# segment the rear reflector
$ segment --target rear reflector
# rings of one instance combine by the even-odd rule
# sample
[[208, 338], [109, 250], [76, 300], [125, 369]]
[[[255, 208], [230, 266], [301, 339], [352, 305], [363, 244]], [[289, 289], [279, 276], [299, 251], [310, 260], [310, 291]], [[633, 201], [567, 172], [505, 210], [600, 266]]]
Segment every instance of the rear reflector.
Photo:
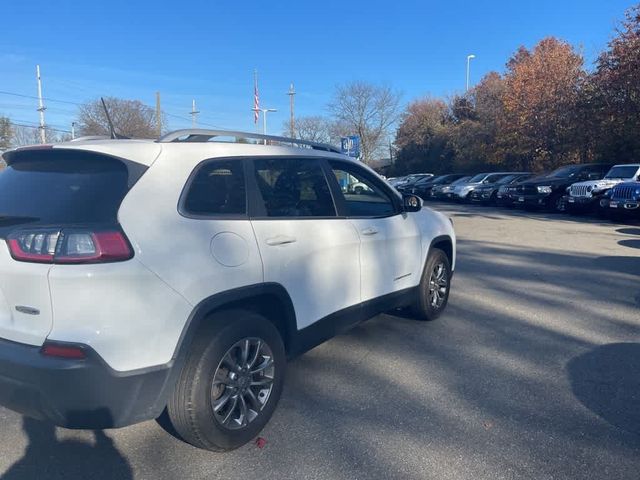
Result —
[[51, 228], [53, 229], [43, 229], [23, 230], [14, 232], [8, 236], [7, 241], [12, 257], [17, 260], [27, 262], [63, 264], [92, 263], [100, 263], [120, 261], [132, 258], [133, 253], [128, 241], [123, 233], [119, 230], [93, 231], [74, 229]]
[[77, 346], [57, 344], [53, 343], [45, 343], [41, 349], [41, 354], [46, 356], [62, 358], [73, 359], [86, 359], [86, 354], [83, 348]]

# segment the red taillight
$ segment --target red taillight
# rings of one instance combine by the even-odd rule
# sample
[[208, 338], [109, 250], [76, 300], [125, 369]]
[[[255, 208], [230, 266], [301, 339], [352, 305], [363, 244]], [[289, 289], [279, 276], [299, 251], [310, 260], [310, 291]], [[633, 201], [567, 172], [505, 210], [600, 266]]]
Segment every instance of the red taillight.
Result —
[[17, 260], [27, 262], [68, 264], [87, 263], [100, 263], [126, 260], [132, 258], [133, 254], [130, 245], [123, 233], [117, 230], [93, 231], [74, 229], [35, 229], [31, 231], [21, 231], [15, 232], [8, 236], [7, 241], [12, 257]]
[[83, 348], [78, 346], [71, 345], [67, 345], [52, 343], [45, 343], [40, 350], [41, 354], [46, 356], [63, 358], [70, 359], [86, 359], [86, 354]]

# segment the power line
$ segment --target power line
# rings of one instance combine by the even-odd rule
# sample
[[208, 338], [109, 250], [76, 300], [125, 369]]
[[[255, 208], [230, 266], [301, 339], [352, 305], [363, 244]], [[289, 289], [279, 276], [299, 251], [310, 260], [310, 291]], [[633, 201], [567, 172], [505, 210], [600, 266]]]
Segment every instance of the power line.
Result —
[[[35, 96], [0, 90], [0, 94], [23, 98], [38, 100], [38, 96]], [[45, 97], [42, 99], [49, 102], [61, 103], [78, 106], [86, 105], [86, 103], [81, 103], [62, 100]], [[182, 120], [186, 122], [191, 123], [191, 118], [184, 117], [179, 115], [173, 114], [166, 112], [162, 112], [167, 116]], [[221, 129], [225, 127], [222, 127], [214, 124], [203, 122], [199, 120], [199, 124], [215, 128]], [[143, 103], [143, 105], [149, 108], [153, 108], [148, 105]]]
[[[40, 128], [39, 126], [33, 125], [29, 125], [21, 123], [17, 123], [13, 121], [10, 120], [9, 123], [14, 126], [17, 126], [39, 130]], [[47, 130], [64, 133], [71, 133], [71, 131], [57, 128], [53, 128], [49, 126], [46, 126]]]
[[[13, 92], [4, 91], [0, 91], [0, 95], [1, 94], [18, 97], [38, 100], [40, 97], [29, 95], [21, 94]], [[51, 102], [62, 103], [74, 105], [79, 106], [84, 105], [80, 103], [61, 100], [44, 97], [42, 99]]]

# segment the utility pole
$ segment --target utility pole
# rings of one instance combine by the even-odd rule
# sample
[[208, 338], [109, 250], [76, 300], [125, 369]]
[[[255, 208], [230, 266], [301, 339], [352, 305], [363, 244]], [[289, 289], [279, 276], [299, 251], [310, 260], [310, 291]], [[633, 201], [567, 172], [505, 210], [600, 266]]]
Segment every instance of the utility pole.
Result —
[[38, 90], [38, 96], [39, 106], [37, 110], [39, 112], [40, 122], [39, 126], [41, 143], [44, 144], [46, 143], [46, 138], [45, 119], [44, 112], [46, 108], [44, 107], [42, 95], [42, 87], [41, 80], [40, 69], [39, 65], [36, 65], [37, 82]]
[[196, 106], [195, 99], [193, 99], [192, 102], [192, 109], [190, 113], [190, 114], [192, 118], [192, 128], [194, 129], [196, 128], [197, 120], [197, 114], [201, 113], [200, 112], [199, 110], [196, 110]]
[[75, 139], [75, 130], [76, 122], [72, 122], [71, 125], [71, 138], [72, 140]]
[[291, 138], [295, 138], [295, 131], [294, 108], [294, 98], [296, 93], [294, 88], [294, 84], [291, 82], [290, 88], [287, 94], [290, 98], [290, 134]]
[[161, 108], [160, 93], [158, 90], [156, 93], [156, 114], [157, 132], [158, 138], [160, 138], [162, 134], [162, 115]]

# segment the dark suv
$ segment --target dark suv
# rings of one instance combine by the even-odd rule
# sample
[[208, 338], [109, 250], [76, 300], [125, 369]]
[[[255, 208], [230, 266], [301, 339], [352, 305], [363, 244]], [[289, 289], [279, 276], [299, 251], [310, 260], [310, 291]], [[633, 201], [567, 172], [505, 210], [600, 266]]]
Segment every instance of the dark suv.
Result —
[[544, 176], [536, 177], [519, 185], [516, 191], [516, 204], [529, 207], [544, 208], [556, 211], [565, 211], [565, 206], [563, 197], [568, 187], [574, 183], [587, 180], [598, 180], [603, 178], [613, 165], [611, 164], [577, 164], [563, 166]]

